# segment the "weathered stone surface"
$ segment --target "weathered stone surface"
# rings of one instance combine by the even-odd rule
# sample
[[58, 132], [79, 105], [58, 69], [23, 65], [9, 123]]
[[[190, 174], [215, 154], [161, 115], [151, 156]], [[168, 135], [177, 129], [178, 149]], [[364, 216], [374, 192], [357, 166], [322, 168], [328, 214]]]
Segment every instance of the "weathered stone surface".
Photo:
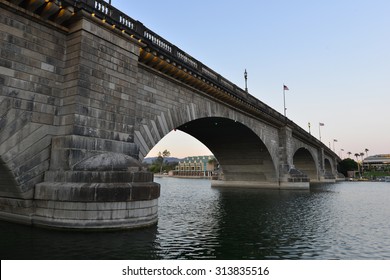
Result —
[[122, 229], [148, 226], [157, 222], [158, 199], [153, 200], [132, 202], [122, 203], [124, 202], [68, 202], [40, 200], [36, 202], [36, 212], [33, 221], [34, 225], [49, 227], [89, 230], [104, 229]]
[[130, 168], [137, 167], [141, 170], [141, 166], [140, 162], [129, 156], [119, 153], [115, 153], [109, 152], [111, 153], [105, 153], [93, 156], [77, 164], [73, 168], [73, 170], [97, 171], [125, 171]]
[[152, 182], [138, 183], [68, 183], [44, 182], [36, 185], [34, 198], [35, 206], [35, 212], [31, 219], [32, 224], [43, 226], [82, 229], [89, 229], [132, 228], [142, 226], [146, 226], [157, 222], [157, 202], [160, 195], [160, 185]]

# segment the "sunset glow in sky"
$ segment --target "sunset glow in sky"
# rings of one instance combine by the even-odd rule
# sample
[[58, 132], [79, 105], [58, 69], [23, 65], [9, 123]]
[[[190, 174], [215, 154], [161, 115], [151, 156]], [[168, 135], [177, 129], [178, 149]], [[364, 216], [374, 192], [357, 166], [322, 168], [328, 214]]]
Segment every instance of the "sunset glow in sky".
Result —
[[[113, 0], [112, 5], [143, 24], [158, 34], [240, 87], [244, 88], [244, 69], [248, 71], [248, 83], [249, 93], [283, 114], [283, 83], [289, 87], [286, 96], [287, 117], [306, 130], [310, 121], [312, 134], [318, 138], [318, 126], [320, 122], [325, 124], [321, 129], [322, 142], [333, 147], [333, 139], [337, 139], [335, 150], [339, 155], [343, 149], [343, 158], [347, 152], [360, 153], [367, 149], [369, 155], [384, 153], [390, 153], [390, 57], [390, 1], [386, 0], [363, 1], [359, 0], [330, 0], [324, 1], [298, 0], [294, 1], [284, 0], [267, 1], [263, 0], [207, 0], [189, 1], [169, 0], [161, 1], [153, 0], [145, 2], [141, 1]], [[182, 157], [189, 155], [210, 154], [208, 150], [182, 136], [179, 131], [171, 133], [158, 144], [148, 155], [153, 156], [161, 150], [168, 149], [172, 156]]]

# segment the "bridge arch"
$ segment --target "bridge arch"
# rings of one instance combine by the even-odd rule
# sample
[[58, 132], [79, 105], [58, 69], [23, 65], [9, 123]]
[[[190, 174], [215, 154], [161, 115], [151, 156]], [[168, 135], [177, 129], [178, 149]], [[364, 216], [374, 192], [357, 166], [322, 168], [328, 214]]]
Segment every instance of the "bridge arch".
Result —
[[317, 181], [318, 179], [318, 167], [316, 163], [315, 158], [310, 150], [302, 147], [298, 149], [294, 152], [293, 159], [293, 163], [296, 169], [298, 169], [309, 177], [311, 181]]
[[273, 183], [277, 182], [277, 174], [274, 162], [268, 149], [264, 143], [255, 132], [245, 125], [239, 122], [227, 118], [217, 117], [207, 117], [191, 121], [176, 128], [196, 138], [210, 149], [221, 165], [224, 175], [225, 182], [235, 182], [248, 181], [266, 183]]

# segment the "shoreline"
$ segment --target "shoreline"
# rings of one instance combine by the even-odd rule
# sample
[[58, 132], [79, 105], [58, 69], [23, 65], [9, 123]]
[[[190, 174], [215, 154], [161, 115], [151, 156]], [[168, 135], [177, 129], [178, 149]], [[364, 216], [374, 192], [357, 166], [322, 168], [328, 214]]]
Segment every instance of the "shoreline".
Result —
[[204, 179], [215, 180], [219, 180], [215, 177], [209, 176], [176, 176], [160, 174], [154, 174], [154, 177], [157, 178], [166, 178], [164, 177], [174, 178], [191, 179]]

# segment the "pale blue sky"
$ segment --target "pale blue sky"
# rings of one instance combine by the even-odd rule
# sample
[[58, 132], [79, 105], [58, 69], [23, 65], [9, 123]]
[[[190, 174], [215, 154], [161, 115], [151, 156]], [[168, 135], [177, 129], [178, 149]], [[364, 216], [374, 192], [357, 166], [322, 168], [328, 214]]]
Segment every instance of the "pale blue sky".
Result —
[[[283, 114], [283, 97], [282, 84], [286, 84], [290, 90], [286, 92], [287, 117], [307, 130], [310, 121], [312, 134], [318, 138], [318, 122], [326, 124], [321, 129], [322, 141], [333, 148], [333, 139], [337, 139], [336, 150], [344, 149], [343, 156], [349, 151], [357, 154], [369, 148], [369, 154], [390, 153], [390, 54], [390, 1], [386, 0], [316, 0], [245, 0], [203, 1], [156, 0], [142, 1], [113, 0], [112, 4], [134, 19], [139, 20], [146, 26], [240, 87], [245, 88], [243, 73], [247, 68], [249, 93]], [[210, 153], [203, 149], [196, 151], [191, 149], [195, 144], [182, 137], [180, 132], [173, 132], [160, 142], [149, 156], [153, 156], [160, 150], [168, 149], [174, 157]], [[187, 143], [181, 152], [179, 148], [182, 143]]]

